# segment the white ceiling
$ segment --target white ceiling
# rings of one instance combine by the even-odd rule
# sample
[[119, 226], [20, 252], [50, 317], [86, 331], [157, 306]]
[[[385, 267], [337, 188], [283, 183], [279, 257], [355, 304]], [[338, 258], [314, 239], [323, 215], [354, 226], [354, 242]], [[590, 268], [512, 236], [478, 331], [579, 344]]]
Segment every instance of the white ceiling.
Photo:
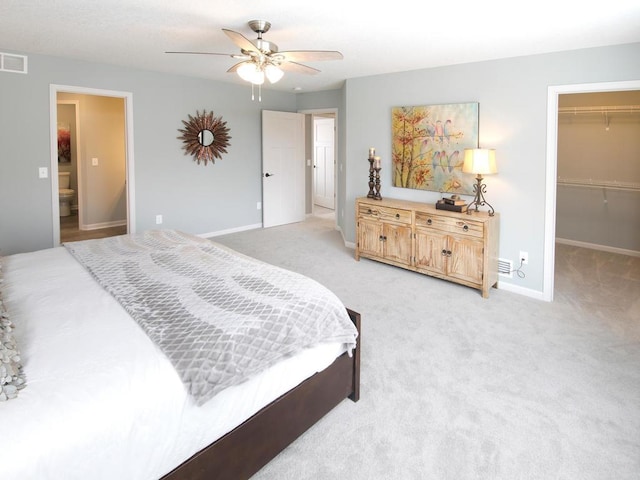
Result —
[[1, 0], [0, 5], [0, 51], [53, 55], [232, 82], [243, 83], [236, 75], [225, 71], [237, 61], [227, 56], [170, 55], [164, 51], [187, 50], [238, 53], [238, 49], [220, 29], [226, 28], [240, 32], [249, 39], [257, 38], [247, 25], [248, 20], [258, 19], [270, 21], [273, 27], [263, 37], [278, 45], [280, 50], [337, 50], [343, 53], [344, 60], [306, 63], [322, 72], [313, 76], [288, 72], [277, 85], [267, 87], [285, 91], [300, 87], [302, 92], [338, 88], [348, 78], [548, 52], [636, 42], [640, 42], [640, 0], [542, 0], [526, 3], [515, 0], [455, 0], [435, 2], [412, 0], [398, 0], [381, 3], [347, 0], [236, 0]]

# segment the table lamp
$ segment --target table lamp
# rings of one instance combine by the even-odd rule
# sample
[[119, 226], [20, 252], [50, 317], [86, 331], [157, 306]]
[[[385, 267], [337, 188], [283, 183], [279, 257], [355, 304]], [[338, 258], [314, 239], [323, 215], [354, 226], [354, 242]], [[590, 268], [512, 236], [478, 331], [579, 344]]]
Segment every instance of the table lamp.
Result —
[[495, 212], [492, 206], [485, 200], [484, 195], [486, 191], [486, 184], [482, 183], [483, 175], [497, 173], [495, 149], [476, 149], [464, 149], [464, 157], [463, 172], [476, 174], [476, 184], [474, 184], [475, 199], [468, 205], [467, 214], [471, 214], [472, 206], [475, 205], [475, 211], [478, 212], [478, 207], [487, 205], [490, 209], [489, 216], [493, 216]]

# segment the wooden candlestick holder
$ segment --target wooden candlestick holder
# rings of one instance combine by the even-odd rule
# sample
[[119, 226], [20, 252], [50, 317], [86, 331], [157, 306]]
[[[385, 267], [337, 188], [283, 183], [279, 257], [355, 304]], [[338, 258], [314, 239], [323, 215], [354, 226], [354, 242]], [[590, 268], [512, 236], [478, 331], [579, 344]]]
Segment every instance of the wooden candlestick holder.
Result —
[[375, 198], [374, 187], [375, 183], [374, 182], [374, 168], [373, 166], [374, 162], [374, 158], [369, 156], [368, 160], [370, 164], [369, 173], [369, 191], [367, 195], [367, 198]]
[[380, 177], [379, 173], [381, 169], [379, 166], [378, 168], [374, 168], [375, 174], [375, 193], [373, 197], [373, 199], [378, 200], [382, 200], [382, 197], [380, 193], [380, 187], [381, 189], [380, 181]]

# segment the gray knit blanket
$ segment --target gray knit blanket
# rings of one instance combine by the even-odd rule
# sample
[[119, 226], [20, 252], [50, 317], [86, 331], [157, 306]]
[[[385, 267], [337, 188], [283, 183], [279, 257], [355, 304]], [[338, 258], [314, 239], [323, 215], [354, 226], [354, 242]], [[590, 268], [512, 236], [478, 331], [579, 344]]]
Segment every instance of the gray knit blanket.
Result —
[[101, 239], [64, 243], [65, 247], [126, 310], [169, 359], [197, 404], [201, 405], [225, 388], [242, 382], [281, 360], [309, 347], [326, 342], [340, 342], [346, 344], [350, 352], [355, 346], [357, 332], [344, 307], [334, 294], [314, 280], [296, 273], [250, 258], [211, 241], [172, 230], [161, 230]]

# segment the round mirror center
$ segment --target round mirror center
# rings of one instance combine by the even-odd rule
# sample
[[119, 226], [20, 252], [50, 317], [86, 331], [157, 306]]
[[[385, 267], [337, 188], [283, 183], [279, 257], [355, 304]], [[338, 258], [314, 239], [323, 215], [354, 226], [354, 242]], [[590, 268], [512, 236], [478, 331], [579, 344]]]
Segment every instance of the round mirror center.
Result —
[[198, 134], [198, 142], [203, 146], [207, 147], [213, 144], [214, 140], [214, 135], [212, 131], [207, 129], [202, 129]]

